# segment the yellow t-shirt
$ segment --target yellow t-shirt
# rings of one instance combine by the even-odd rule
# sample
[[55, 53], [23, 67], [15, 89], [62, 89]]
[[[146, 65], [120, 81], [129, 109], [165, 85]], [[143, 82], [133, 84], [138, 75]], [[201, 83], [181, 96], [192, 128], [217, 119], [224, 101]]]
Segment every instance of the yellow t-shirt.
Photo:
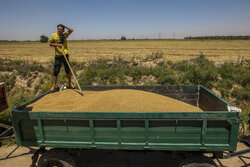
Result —
[[[68, 50], [67, 41], [68, 36], [69, 36], [67, 32], [63, 34], [65, 38], [64, 39], [64, 43], [62, 48], [63, 48], [64, 52], [64, 54], [68, 54]], [[50, 41], [54, 41], [55, 44], [60, 44], [60, 37], [57, 33], [53, 33], [50, 38]], [[63, 55], [62, 51], [61, 51], [62, 49], [61, 48], [57, 47], [53, 47], [55, 48], [55, 55]]]

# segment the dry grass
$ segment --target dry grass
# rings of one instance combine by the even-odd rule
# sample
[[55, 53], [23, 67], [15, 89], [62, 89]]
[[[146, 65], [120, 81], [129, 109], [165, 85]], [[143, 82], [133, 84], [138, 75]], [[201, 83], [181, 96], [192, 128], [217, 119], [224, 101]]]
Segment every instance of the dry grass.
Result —
[[[70, 51], [71, 59], [77, 61], [85, 61], [92, 60], [100, 58], [108, 58], [112, 59], [116, 56], [119, 56], [125, 59], [129, 60], [134, 57], [144, 58], [153, 54], [154, 53], [161, 53], [166, 60], [170, 60], [174, 62], [182, 60], [187, 60], [195, 58], [201, 54], [201, 52], [209, 59], [217, 62], [232, 61], [236, 61], [239, 57], [243, 58], [250, 60], [250, 40], [234, 40], [230, 41], [216, 40], [203, 41], [189, 40], [146, 40], [144, 41], [83, 41], [69, 42], [69, 47]], [[54, 49], [47, 44], [36, 42], [24, 42], [22, 43], [0, 43], [0, 58], [13, 59], [20, 59], [37, 61], [41, 62], [45, 62], [52, 61], [54, 56]]]

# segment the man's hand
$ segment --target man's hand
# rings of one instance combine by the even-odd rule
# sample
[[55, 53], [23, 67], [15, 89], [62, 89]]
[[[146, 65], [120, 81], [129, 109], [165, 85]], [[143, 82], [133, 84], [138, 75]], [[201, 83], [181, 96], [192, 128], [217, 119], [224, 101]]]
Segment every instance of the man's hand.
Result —
[[62, 48], [64, 46], [61, 44], [57, 44], [58, 46], [56, 47]]
[[73, 29], [65, 25], [62, 25], [68, 30], [67, 34], [70, 35], [73, 31]]

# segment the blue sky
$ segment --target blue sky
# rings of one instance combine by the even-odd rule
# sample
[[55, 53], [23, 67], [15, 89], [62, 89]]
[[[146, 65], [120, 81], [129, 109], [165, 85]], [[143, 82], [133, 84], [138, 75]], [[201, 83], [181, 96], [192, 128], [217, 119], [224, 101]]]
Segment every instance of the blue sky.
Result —
[[56, 25], [61, 23], [71, 27], [75, 30], [69, 39], [100, 39], [119, 38], [123, 35], [129, 38], [173, 38], [173, 33], [177, 39], [187, 36], [222, 35], [250, 35], [250, 0], [172, 0], [174, 1], [166, 0], [75, 0], [1, 0], [0, 11], [0, 40], [8, 39], [9, 40], [38, 40], [41, 34], [49, 36], [56, 31]]

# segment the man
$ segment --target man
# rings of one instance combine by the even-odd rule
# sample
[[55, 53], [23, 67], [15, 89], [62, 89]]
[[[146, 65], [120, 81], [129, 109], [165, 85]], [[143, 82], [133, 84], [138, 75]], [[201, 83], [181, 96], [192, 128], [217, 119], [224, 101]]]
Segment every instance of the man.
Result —
[[[72, 88], [74, 87], [71, 81], [71, 76], [69, 67], [63, 55], [62, 51], [63, 51], [69, 61], [69, 59], [67, 41], [68, 36], [73, 32], [73, 29], [67, 26], [60, 24], [58, 25], [57, 26], [57, 33], [53, 33], [50, 38], [50, 46], [53, 46], [55, 49], [55, 61], [53, 71], [53, 82], [51, 90], [55, 90], [57, 79], [61, 68], [62, 62], [65, 68], [66, 76], [68, 79], [69, 86]], [[65, 34], [64, 31], [65, 27], [68, 31]]]

